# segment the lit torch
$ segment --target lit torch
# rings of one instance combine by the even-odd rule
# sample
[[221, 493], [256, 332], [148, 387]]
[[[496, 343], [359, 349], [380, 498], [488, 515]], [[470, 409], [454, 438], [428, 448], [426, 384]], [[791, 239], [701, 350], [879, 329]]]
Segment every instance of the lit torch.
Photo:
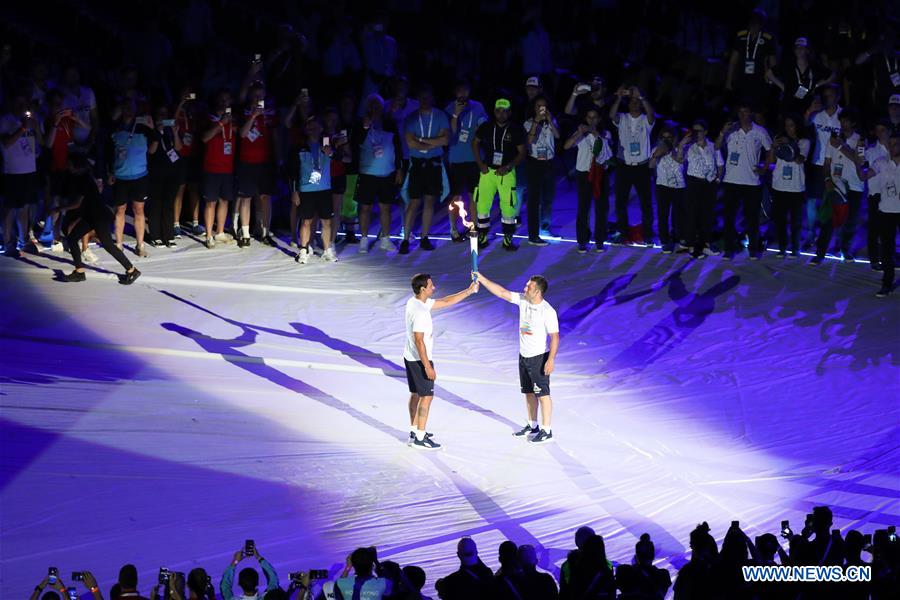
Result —
[[478, 263], [478, 237], [476, 229], [472, 221], [467, 220], [467, 212], [465, 209], [463, 201], [460, 199], [451, 203], [451, 207], [455, 207], [463, 226], [468, 230], [472, 263], [473, 281], [477, 281]]

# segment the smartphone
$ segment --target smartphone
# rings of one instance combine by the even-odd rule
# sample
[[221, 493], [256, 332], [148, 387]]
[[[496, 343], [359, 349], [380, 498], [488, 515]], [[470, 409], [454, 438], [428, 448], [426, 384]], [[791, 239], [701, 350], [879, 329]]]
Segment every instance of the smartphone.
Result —
[[54, 586], [58, 583], [58, 579], [59, 573], [58, 568], [54, 567], [50, 567], [48, 570], [48, 585]]
[[591, 91], [591, 86], [586, 84], [578, 84], [575, 89], [576, 93], [586, 93]]
[[300, 93], [301, 97], [308, 97], [309, 95], [308, 88], [302, 88]]
[[790, 535], [791, 531], [788, 520], [783, 520], [781, 523], [781, 531], [782, 535], [786, 537]]
[[170, 576], [170, 572], [166, 567], [161, 567], [159, 571], [158, 578], [158, 585], [168, 585], [169, 580]]
[[739, 521], [737, 520], [733, 520], [731, 523], [731, 528], [738, 529], [740, 528]]
[[76, 587], [68, 587], [67, 590], [68, 600], [79, 600], [79, 595]]
[[196, 100], [196, 93], [192, 93], [194, 92], [187, 94], [187, 99], [190, 100]]
[[254, 54], [254, 63], [260, 63], [262, 60], [262, 54], [256, 53], [258, 54]]
[[232, 110], [231, 107], [226, 107], [225, 110], [225, 115], [230, 115], [232, 114]]
[[175, 123], [175, 119], [165, 119], [161, 120], [162, 127], [174, 127]]
[[255, 545], [254, 540], [248, 538], [245, 542], [244, 552], [245, 556], [252, 556], [255, 551]]
[[330, 144], [330, 138], [326, 136], [324, 138], [323, 136], [322, 145], [325, 146], [329, 146]]
[[84, 573], [82, 572], [72, 572], [72, 573], [71, 577], [72, 581], [84, 581]]
[[32, 112], [30, 111], [25, 111], [25, 117], [27, 118], [31, 118], [32, 116]]
[[896, 528], [895, 526], [890, 526], [887, 528], [888, 538], [889, 542], [894, 543], [898, 542], [897, 541]]
[[309, 574], [310, 580], [315, 580], [328, 579], [328, 570], [324, 569], [318, 570], [310, 570]]
[[340, 137], [342, 137], [346, 138], [347, 136], [347, 129], [346, 131], [345, 129], [340, 131]]

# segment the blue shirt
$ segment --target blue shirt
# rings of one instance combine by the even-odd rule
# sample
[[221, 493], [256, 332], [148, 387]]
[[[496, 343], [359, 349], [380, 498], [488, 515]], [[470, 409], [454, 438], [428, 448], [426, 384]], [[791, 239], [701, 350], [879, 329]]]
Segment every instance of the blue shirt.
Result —
[[[455, 163], [474, 162], [474, 155], [472, 151], [472, 143], [478, 126], [487, 121], [488, 117], [482, 104], [473, 100], [469, 100], [468, 104], [457, 119], [457, 132], [450, 136], [449, 153], [449, 163]], [[452, 114], [456, 103], [452, 101], [445, 110], [448, 114]]]
[[[309, 144], [308, 148], [303, 149], [299, 152], [300, 164], [300, 192], [305, 192], [326, 191], [331, 189], [331, 182], [330, 169], [331, 159], [322, 151], [322, 147], [318, 144]], [[315, 170], [321, 174], [316, 183], [312, 183], [311, 179]]]
[[381, 177], [389, 175], [395, 171], [395, 144], [394, 137], [396, 133], [377, 128], [373, 125], [369, 129], [360, 149], [360, 174], [372, 175]]
[[113, 161], [113, 171], [116, 178], [124, 180], [135, 180], [148, 175], [147, 159], [148, 139], [144, 134], [130, 128], [119, 130], [112, 134], [112, 140], [114, 148]]
[[[441, 130], [447, 130], [449, 134], [449, 120], [446, 114], [441, 110], [436, 108], [432, 108], [429, 114], [422, 114], [419, 110], [411, 114], [405, 120], [403, 129], [404, 133], [412, 133], [415, 137], [428, 138], [434, 138], [438, 136]], [[409, 153], [411, 158], [426, 158], [441, 157], [443, 154], [443, 147], [436, 147], [428, 150], [418, 150], [410, 148]]]
[[377, 75], [384, 76], [390, 76], [394, 74], [394, 67], [397, 57], [397, 44], [393, 37], [383, 33], [373, 32], [367, 32], [363, 38], [363, 56], [366, 69]]
[[[233, 586], [235, 571], [235, 565], [232, 564], [227, 567], [220, 582], [220, 591], [224, 600], [231, 600], [235, 598], [233, 590]], [[266, 579], [266, 588], [262, 595], [258, 595], [257, 598], [261, 598], [268, 592], [279, 587], [278, 577], [272, 565], [266, 560], [262, 559], [259, 564], [263, 571]], [[246, 598], [243, 594], [240, 598]]]

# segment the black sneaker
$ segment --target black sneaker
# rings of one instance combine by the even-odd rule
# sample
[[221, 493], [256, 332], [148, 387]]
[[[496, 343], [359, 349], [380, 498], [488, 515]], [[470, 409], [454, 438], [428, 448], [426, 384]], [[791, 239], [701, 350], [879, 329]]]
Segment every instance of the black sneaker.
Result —
[[441, 444], [437, 443], [431, 438], [426, 435], [423, 440], [414, 439], [411, 445], [411, 447], [418, 449], [425, 450], [435, 450], [441, 448]]
[[588, 249], [587, 244], [579, 244], [577, 248], [577, 252], [580, 254], [586, 254]]
[[125, 275], [120, 278], [120, 283], [124, 285], [130, 285], [136, 280], [137, 280], [141, 273], [138, 269], [134, 268], [131, 272], [127, 272]]
[[478, 233], [478, 247], [482, 249], [488, 247], [488, 235], [487, 231], [483, 231]]
[[64, 276], [63, 275], [62, 280], [68, 282], [84, 282], [86, 279], [86, 274], [83, 272], [74, 271]]
[[242, 248], [246, 248], [250, 247], [251, 243], [250, 238], [248, 237], [246, 238], [241, 238], [238, 243], [238, 246]]
[[355, 244], [359, 243], [359, 239], [354, 231], [350, 231], [345, 233], [344, 242], [350, 244]]
[[513, 241], [512, 235], [506, 234], [508, 235], [504, 235], [502, 243], [504, 250], [512, 252], [517, 250], [518, 246], [515, 245]]
[[435, 249], [435, 246], [432, 244], [427, 236], [423, 236], [420, 240], [420, 247], [422, 250], [431, 251]]
[[882, 272], [883, 270], [883, 266], [881, 262], [879, 261], [875, 261], [877, 262], [872, 262], [870, 265], [871, 270], [878, 272]]
[[530, 443], [539, 444], [547, 442], [552, 441], [553, 437], [552, 432], [548, 432], [540, 428], [538, 434], [528, 439]]
[[512, 436], [523, 438], [532, 435], [537, 435], [540, 431], [540, 427], [536, 426], [533, 428], [526, 424], [522, 429], [517, 431], [513, 432]]
[[875, 295], [876, 298], [884, 298], [890, 295], [892, 291], [890, 287], [886, 286], [882, 286], [882, 287]]
[[399, 254], [403, 255], [405, 254], [409, 254], [409, 249], [410, 245], [409, 240], [403, 239], [399, 247]]
[[666, 243], [668, 244], [663, 244], [661, 250], [662, 254], [672, 254], [674, 251], [674, 245], [670, 243]]
[[528, 244], [534, 246], [548, 246], [549, 244], [548, 242], [539, 237], [530, 237], [528, 240]]
[[267, 233], [263, 238], [262, 236], [261, 242], [271, 247], [277, 247], [278, 245], [274, 237], [271, 233]]
[[824, 260], [824, 256], [819, 256], [817, 255], [810, 260], [808, 264], [812, 266], [816, 266], [821, 264]]
[[[411, 431], [409, 435], [409, 443], [412, 443], [415, 439], [415, 434]], [[430, 432], [426, 432], [424, 437], [427, 438], [431, 438], [435, 435], [434, 434]]]
[[454, 243], [463, 243], [467, 240], [466, 239], [467, 236], [461, 234], [457, 232], [451, 231], [451, 241]]

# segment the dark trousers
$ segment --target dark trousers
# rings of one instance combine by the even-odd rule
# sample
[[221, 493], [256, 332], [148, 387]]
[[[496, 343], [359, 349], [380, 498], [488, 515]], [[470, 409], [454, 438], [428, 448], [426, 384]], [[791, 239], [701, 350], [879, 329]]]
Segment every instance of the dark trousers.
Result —
[[[847, 194], [848, 210], [848, 214], [846, 222], [841, 226], [840, 243], [841, 251], [845, 256], [850, 253], [850, 248], [855, 231], [861, 202], [862, 192], [848, 190]], [[824, 223], [822, 223], [820, 233], [816, 243], [817, 247], [816, 254], [820, 257], [824, 257], [831, 242], [834, 231], [833, 222], [831, 218], [826, 218]]]
[[549, 227], [551, 219], [551, 213], [555, 192], [555, 181], [553, 160], [539, 160], [529, 157], [526, 163], [528, 236], [534, 238], [539, 237], [540, 228], [542, 224]]
[[615, 205], [617, 228], [622, 235], [627, 236], [628, 232], [628, 203], [631, 187], [635, 187], [640, 203], [644, 241], [650, 241], [653, 237], [653, 215], [651, 193], [650, 170], [648, 164], [631, 166], [621, 163], [616, 166], [615, 197]]
[[881, 252], [880, 235], [881, 231], [880, 222], [881, 214], [878, 208], [880, 201], [880, 194], [868, 195], [867, 226], [867, 250], [869, 261], [873, 266], [881, 260]]
[[894, 259], [896, 243], [896, 235], [900, 226], [900, 213], [890, 213], [880, 212], [878, 218], [880, 229], [880, 244], [881, 242], [883, 272], [882, 277], [882, 286], [891, 289], [894, 282]]
[[589, 243], [591, 236], [591, 229], [589, 225], [591, 203], [594, 209], [594, 240], [597, 245], [601, 245], [606, 241], [608, 224], [609, 200], [609, 173], [604, 173], [600, 188], [600, 193], [598, 197], [593, 197], [593, 185], [588, 178], [588, 172], [577, 171], [576, 175], [577, 195], [576, 236], [578, 244], [583, 245]]
[[703, 248], [710, 243], [715, 215], [715, 207], [717, 184], [715, 180], [711, 182], [701, 178], [686, 176], [687, 192], [685, 215], [683, 221], [684, 226], [681, 234], [687, 245], [693, 247], [698, 250]]
[[131, 269], [132, 265], [122, 251], [116, 246], [111, 237], [110, 230], [110, 223], [106, 221], [95, 221], [82, 217], [66, 235], [66, 237], [73, 260], [76, 269], [85, 267], [81, 257], [81, 239], [92, 230], [94, 230], [104, 250], [112, 256], [127, 270]]
[[174, 240], [174, 202], [180, 183], [177, 177], [171, 176], [155, 176], [151, 175], [149, 185], [149, 239], [154, 241], [159, 240], [165, 243]]
[[[772, 189], [773, 203], [773, 215], [776, 226], [776, 233], [780, 252], [785, 253], [789, 248], [791, 252], [798, 252], [800, 248], [800, 239], [802, 227], [802, 214], [805, 198], [804, 192], [785, 192]], [[788, 249], [788, 219], [790, 219], [790, 246]]]
[[[668, 187], [656, 184], [657, 221], [660, 243], [665, 246], [672, 243], [673, 238], [681, 239], [682, 235], [685, 209], [685, 189]], [[670, 214], [671, 216], [671, 229], [670, 225]]]
[[749, 252], [758, 252], [762, 250], [760, 243], [759, 225], [762, 191], [762, 185], [746, 185], [726, 183], [724, 193], [725, 204], [724, 209], [724, 239], [726, 252], [738, 251], [736, 223], [738, 208], [742, 204], [745, 229], [749, 237]]

